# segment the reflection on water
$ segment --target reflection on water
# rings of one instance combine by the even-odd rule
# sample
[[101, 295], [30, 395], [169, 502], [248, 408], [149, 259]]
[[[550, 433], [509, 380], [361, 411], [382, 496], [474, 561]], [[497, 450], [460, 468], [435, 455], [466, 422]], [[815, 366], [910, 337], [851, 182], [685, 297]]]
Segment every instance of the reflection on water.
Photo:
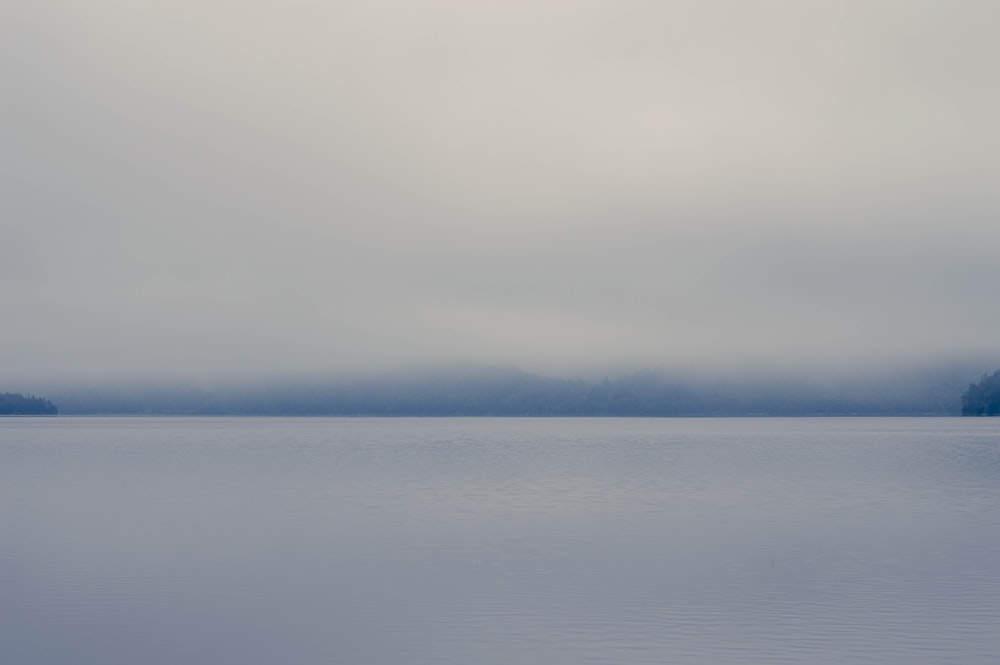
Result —
[[996, 663], [1000, 649], [1000, 431], [991, 419], [248, 419], [60, 418], [0, 420], [0, 661], [20, 664], [333, 663], [887, 663]]

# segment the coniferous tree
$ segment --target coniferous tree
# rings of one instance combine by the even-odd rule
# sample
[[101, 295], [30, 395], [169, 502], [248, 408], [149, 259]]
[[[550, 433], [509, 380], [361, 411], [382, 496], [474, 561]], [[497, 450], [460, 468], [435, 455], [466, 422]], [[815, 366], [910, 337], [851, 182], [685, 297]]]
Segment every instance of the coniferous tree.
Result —
[[52, 402], [42, 398], [31, 396], [26, 396], [16, 393], [0, 393], [0, 415], [55, 415], [59, 412], [57, 408]]
[[1000, 415], [1000, 369], [990, 375], [984, 374], [978, 383], [971, 384], [962, 397], [962, 414], [968, 416], [995, 416]]

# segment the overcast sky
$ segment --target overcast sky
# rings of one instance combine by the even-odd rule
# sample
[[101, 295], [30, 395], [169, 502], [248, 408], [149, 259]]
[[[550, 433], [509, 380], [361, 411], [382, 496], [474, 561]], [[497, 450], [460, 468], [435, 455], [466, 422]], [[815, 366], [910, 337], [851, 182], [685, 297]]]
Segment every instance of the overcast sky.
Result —
[[514, 363], [529, 369], [561, 372], [598, 363], [649, 364], [836, 362], [1000, 352], [1000, 76], [1000, 4], [994, 0], [679, 0], [6, 0], [0, 10], [0, 371], [3, 377], [308, 372], [449, 360]]

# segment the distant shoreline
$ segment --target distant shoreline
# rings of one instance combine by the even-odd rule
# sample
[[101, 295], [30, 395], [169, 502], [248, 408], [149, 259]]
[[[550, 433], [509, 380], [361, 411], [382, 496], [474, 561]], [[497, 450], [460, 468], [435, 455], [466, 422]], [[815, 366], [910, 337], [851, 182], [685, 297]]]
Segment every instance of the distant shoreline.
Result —
[[45, 390], [48, 399], [29, 398], [51, 406], [52, 411], [33, 415], [96, 416], [351, 417], [517, 417], [720, 418], [832, 417], [941, 417], [962, 415], [963, 397], [977, 371], [957, 365], [882, 374], [763, 378], [747, 374], [700, 376], [653, 368], [600, 379], [548, 377], [509, 366], [464, 365], [428, 368], [423, 370], [325, 379], [290, 379], [214, 385], [150, 381], [50, 387]]

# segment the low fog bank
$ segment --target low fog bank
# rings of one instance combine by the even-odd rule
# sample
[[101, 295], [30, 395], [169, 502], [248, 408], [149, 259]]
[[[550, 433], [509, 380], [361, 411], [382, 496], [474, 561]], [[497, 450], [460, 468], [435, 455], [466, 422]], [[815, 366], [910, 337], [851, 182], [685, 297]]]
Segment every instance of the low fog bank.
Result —
[[[4, 3], [0, 31], [0, 64], [5, 90], [0, 157], [0, 389], [52, 395], [82, 411], [277, 412], [285, 394], [296, 412], [461, 413], [772, 413], [764, 394], [795, 413], [945, 408], [916, 401], [893, 403], [899, 393], [882, 369], [853, 371], [861, 357], [923, 364], [954, 353], [1000, 356], [998, 155], [1000, 147], [999, 39], [1000, 3], [969, 0], [750, 2], [743, 0], [675, 0], [670, 2], [454, 0], [297, 2], [212, 0], [16, 0]], [[540, 375], [449, 380], [390, 376], [397, 365], [457, 360], [512, 365]], [[626, 375], [654, 365], [672, 368], [640, 391]], [[758, 379], [734, 378], [733, 366], [750, 358], [762, 361]], [[818, 378], [771, 369], [824, 363]], [[347, 379], [343, 369], [387, 375]], [[102, 380], [93, 391], [63, 388]], [[279, 372], [301, 378], [264, 382]], [[604, 374], [618, 392], [602, 391]]]
[[990, 367], [978, 362], [956, 362], [901, 369], [889, 367], [815, 372], [734, 368], [731, 372], [649, 368], [600, 375], [595, 371], [570, 377], [535, 373], [507, 365], [452, 364], [388, 372], [357, 373], [332, 377], [292, 377], [208, 383], [151, 380], [50, 386], [44, 394], [58, 405], [61, 415], [80, 415], [417, 416], [800, 416], [823, 415], [960, 415], [962, 393]]

